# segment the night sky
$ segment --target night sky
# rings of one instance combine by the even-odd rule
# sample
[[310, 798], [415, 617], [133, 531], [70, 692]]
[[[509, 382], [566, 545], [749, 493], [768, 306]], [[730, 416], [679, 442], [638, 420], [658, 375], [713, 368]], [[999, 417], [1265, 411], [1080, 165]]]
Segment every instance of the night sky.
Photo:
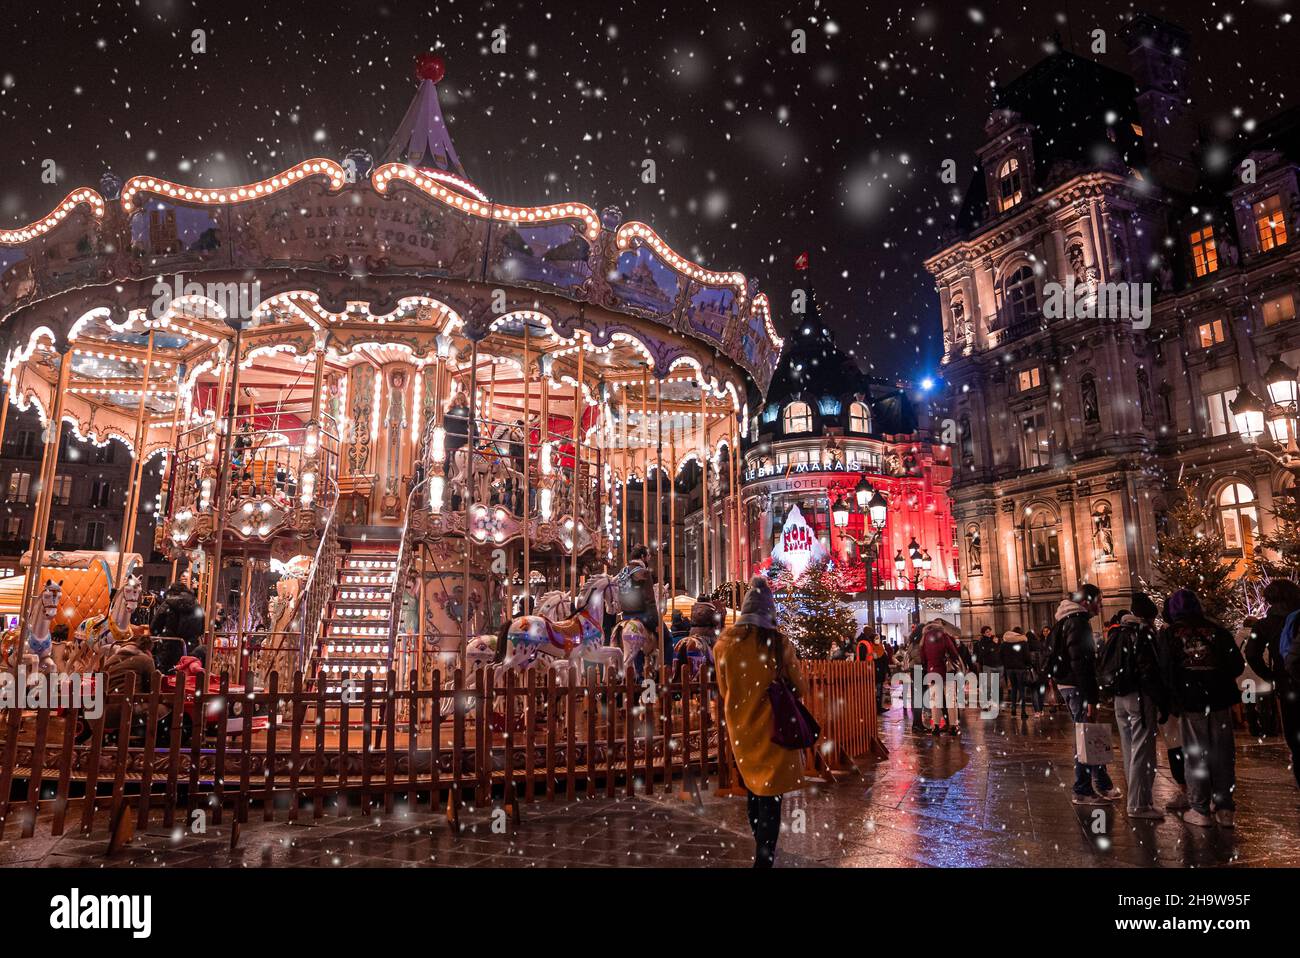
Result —
[[[314, 154], [340, 159], [353, 146], [381, 152], [415, 91], [412, 62], [418, 52], [437, 49], [448, 61], [441, 102], [468, 175], [496, 199], [521, 205], [570, 198], [650, 222], [676, 249], [712, 268], [735, 268], [759, 278], [787, 329], [794, 256], [807, 250], [825, 320], [868, 370], [889, 377], [932, 374], [941, 353], [937, 299], [922, 265], [958, 208], [991, 105], [992, 90], [1049, 53], [1054, 33], [1086, 55], [1094, 28], [1108, 31], [1105, 64], [1125, 69], [1124, 21], [1136, 8], [1174, 19], [1192, 34], [1193, 95], [1209, 134], [1228, 141], [1295, 101], [1300, 89], [1293, 4], [1279, 0], [1129, 4], [1117, 2], [894, 4], [841, 2], [715, 4], [589, 3], [520, 0], [513, 2], [322, 3], [149, 0], [5, 4], [0, 15], [0, 225], [13, 226], [43, 214], [75, 185], [97, 185], [104, 169], [214, 186], [257, 180]], [[952, 156], [964, 172], [956, 188], [939, 181], [939, 165]], [[41, 183], [41, 162], [50, 157], [58, 165], [58, 185]], [[657, 162], [657, 183], [643, 185], [639, 173], [646, 157]], [[793, 29], [807, 30], [807, 53], [791, 52]], [[505, 27], [506, 52], [491, 52], [492, 31]], [[206, 30], [206, 53], [190, 52], [195, 29]]]

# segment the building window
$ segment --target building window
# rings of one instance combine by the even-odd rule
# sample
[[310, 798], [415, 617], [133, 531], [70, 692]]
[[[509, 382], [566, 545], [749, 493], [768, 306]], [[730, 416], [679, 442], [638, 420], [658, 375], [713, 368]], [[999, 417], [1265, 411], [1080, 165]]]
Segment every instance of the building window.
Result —
[[47, 538], [47, 547], [54, 545], [61, 544], [66, 541], [66, 520], [58, 519], [52, 519], [50, 523]]
[[6, 518], [6, 538], [10, 540], [19, 540], [23, 538], [22, 527], [23, 521], [21, 517], [17, 516], [11, 516]]
[[97, 521], [89, 521], [86, 526], [84, 536], [84, 545], [85, 549], [98, 550], [102, 549], [104, 544], [105, 526], [103, 522]]
[[10, 475], [6, 498], [7, 502], [18, 502], [25, 503], [30, 501], [31, 473], [15, 472]]
[[1253, 491], [1245, 483], [1233, 482], [1222, 487], [1217, 497], [1217, 501], [1225, 551], [1251, 555], [1258, 535], [1258, 518]]
[[71, 503], [72, 477], [68, 475], [57, 475], [55, 479], [53, 493], [53, 501], [55, 505], [62, 506], [66, 506]]
[[1287, 293], [1270, 298], [1263, 303], [1262, 310], [1265, 327], [1271, 327], [1295, 318], [1296, 313], [1294, 295]]
[[30, 430], [23, 430], [18, 433], [16, 455], [25, 458], [30, 458], [34, 456], [37, 445], [37, 433]]
[[868, 405], [862, 402], [853, 402], [850, 407], [850, 430], [859, 433], [870, 433], [872, 428], [870, 411]]
[[1026, 265], [1018, 269], [1006, 279], [1003, 286], [1004, 296], [1004, 307], [1008, 325], [1015, 325], [1038, 315], [1038, 307], [1034, 274], [1032, 268]]
[[1049, 510], [1041, 508], [1035, 510], [1030, 514], [1028, 523], [1029, 533], [1029, 566], [1038, 569], [1059, 567], [1059, 552], [1058, 535], [1056, 519]]
[[1189, 239], [1195, 276], [1199, 278], [1217, 271], [1218, 267], [1217, 249], [1212, 226], [1207, 226], [1191, 233]]
[[1285, 219], [1282, 208], [1280, 195], [1274, 194], [1254, 204], [1253, 211], [1261, 253], [1287, 244], [1287, 233]]
[[1047, 415], [1045, 410], [1022, 415], [1020, 440], [1022, 466], [1027, 469], [1048, 465], [1050, 460], [1050, 436], [1047, 424]]
[[804, 402], [796, 401], [787, 405], [784, 414], [784, 432], [788, 434], [795, 433], [812, 432], [812, 414], [810, 405]]
[[1023, 198], [1022, 178], [1018, 158], [1012, 157], [1004, 161], [999, 167], [997, 176], [998, 182], [998, 212], [1004, 212], [1016, 206]]
[[1206, 395], [1207, 421], [1210, 436], [1223, 436], [1236, 432], [1235, 420], [1229, 407], [1230, 403], [1236, 398], [1237, 389], [1231, 389]]
[[1036, 388], [1041, 385], [1041, 368], [1036, 366], [1028, 369], [1020, 370], [1017, 375], [1017, 389], [1021, 392]]
[[94, 508], [108, 508], [111, 494], [111, 483], [106, 480], [96, 480], [92, 485], [91, 495], [89, 505]]
[[1197, 331], [1198, 339], [1201, 347], [1206, 348], [1225, 342], [1226, 338], [1226, 333], [1223, 321], [1220, 318], [1207, 323], [1200, 324]]

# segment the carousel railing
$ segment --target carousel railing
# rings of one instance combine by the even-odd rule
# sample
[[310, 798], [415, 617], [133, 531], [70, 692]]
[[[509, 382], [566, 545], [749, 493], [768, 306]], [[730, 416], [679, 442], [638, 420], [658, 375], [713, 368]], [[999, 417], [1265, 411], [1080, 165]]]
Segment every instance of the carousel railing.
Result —
[[[339, 446], [336, 424], [328, 417], [312, 430], [295, 418], [292, 425], [279, 423], [279, 419], [297, 415], [290, 409], [273, 414], [246, 414], [233, 418], [234, 435], [228, 441], [227, 456], [229, 467], [226, 486], [228, 507], [240, 500], [263, 499], [281, 502], [286, 513], [300, 507], [304, 498], [304, 472], [313, 471], [311, 503], [331, 507], [336, 496]], [[216, 513], [216, 467], [224, 421], [205, 418], [183, 429], [178, 437], [176, 467], [171, 496], [171, 512]]]
[[323, 623], [336, 580], [340, 547], [338, 538], [337, 495], [330, 507], [325, 528], [315, 554], [309, 574], [298, 599], [298, 608], [292, 621], [299, 623], [299, 652], [296, 664], [297, 671], [305, 669], [311, 674], [309, 663], [316, 654]]
[[[661, 669], [638, 680], [634, 672], [589, 668], [580, 682], [560, 683], [554, 673], [496, 676], [492, 669], [454, 670], [446, 680], [436, 671], [426, 684], [413, 671], [402, 684], [391, 671], [382, 685], [367, 673], [350, 692], [308, 689], [301, 671], [282, 686], [278, 672], [268, 675], [266, 687], [231, 696], [228, 676], [194, 675], [189, 683], [153, 675], [148, 691], [136, 691], [132, 672], [119, 689], [110, 679], [99, 715], [75, 703], [65, 708], [10, 709], [0, 725], [4, 738], [0, 779], [0, 840], [17, 823], [22, 838], [34, 835], [39, 822], [48, 821], [50, 834], [107, 827], [116, 840], [124, 816], [133, 818], [137, 830], [173, 828], [178, 816], [189, 822], [200, 809], [211, 823], [246, 822], [256, 804], [265, 820], [359, 813], [392, 812], [399, 797], [407, 810], [445, 811], [454, 825], [465, 808], [505, 807], [518, 822], [523, 808], [543, 800], [667, 794], [690, 799], [702, 790], [742, 796], [716, 683], [709, 669]], [[826, 757], [855, 755], [874, 731], [874, 664], [847, 662], [813, 670], [810, 708], [824, 729], [824, 740], [804, 763], [833, 781]], [[834, 742], [845, 716], [870, 726], [843, 732], [858, 739]], [[320, 718], [328, 713], [339, 719], [331, 728]]]

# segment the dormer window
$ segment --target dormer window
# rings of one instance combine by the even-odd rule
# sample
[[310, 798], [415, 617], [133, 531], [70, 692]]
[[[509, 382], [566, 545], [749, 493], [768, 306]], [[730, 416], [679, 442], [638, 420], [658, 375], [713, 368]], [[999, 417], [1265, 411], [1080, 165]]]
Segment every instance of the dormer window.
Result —
[[786, 405], [784, 413], [784, 434], [790, 434], [812, 432], [812, 411], [808, 402], [796, 401]]
[[1274, 194], [1253, 204], [1253, 213], [1261, 252], [1266, 252], [1286, 244], [1288, 239], [1286, 224], [1279, 194]]
[[866, 403], [857, 400], [850, 405], [850, 431], [866, 434], [872, 431], [870, 410]]
[[1019, 158], [1011, 157], [1002, 162], [998, 169], [997, 178], [997, 200], [998, 212], [1005, 212], [1020, 203], [1023, 197], [1023, 180]]
[[1189, 237], [1192, 256], [1193, 269], [1196, 277], [1200, 278], [1217, 271], [1219, 265], [1217, 247], [1212, 226], [1207, 226], [1201, 229], [1193, 231]]

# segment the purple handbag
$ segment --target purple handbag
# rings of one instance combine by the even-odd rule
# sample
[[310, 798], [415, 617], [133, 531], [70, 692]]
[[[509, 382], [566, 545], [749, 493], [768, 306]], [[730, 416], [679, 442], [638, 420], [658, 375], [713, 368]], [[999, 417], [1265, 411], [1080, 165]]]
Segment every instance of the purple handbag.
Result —
[[783, 673], [783, 650], [777, 644], [777, 677], [769, 684], [768, 694], [773, 714], [773, 731], [771, 737], [773, 743], [788, 749], [800, 749], [811, 748], [816, 742], [820, 734], [820, 726], [795, 692], [792, 684]]

